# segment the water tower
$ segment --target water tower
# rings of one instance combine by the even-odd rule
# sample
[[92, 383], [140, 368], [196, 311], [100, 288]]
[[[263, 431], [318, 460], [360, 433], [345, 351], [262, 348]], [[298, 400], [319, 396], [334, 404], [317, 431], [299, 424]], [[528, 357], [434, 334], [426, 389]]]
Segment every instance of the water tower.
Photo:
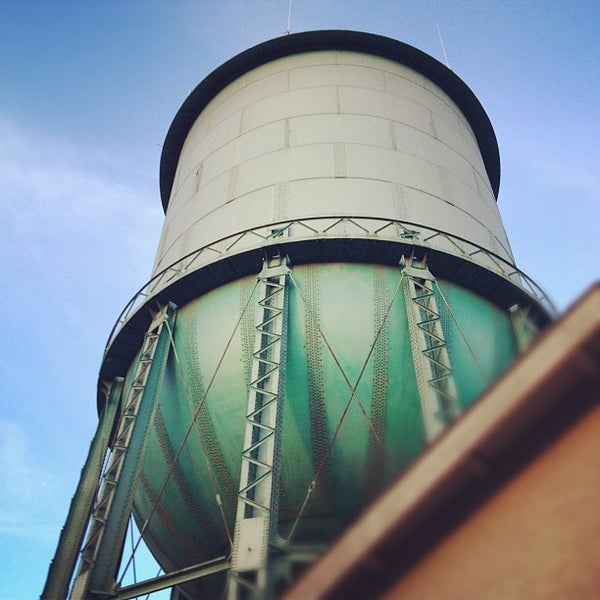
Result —
[[[228, 598], [268, 598], [349, 524], [357, 514], [481, 393], [550, 318], [551, 311], [541, 291], [516, 267], [496, 204], [500, 175], [498, 148], [490, 121], [474, 94], [451, 70], [419, 50], [387, 37], [348, 31], [316, 31], [280, 37], [247, 50], [216, 69], [185, 99], [166, 136], [160, 168], [160, 189], [166, 216], [151, 280], [134, 296], [111, 333], [100, 372], [98, 402], [101, 421], [50, 572], [45, 595], [64, 594], [90, 510], [91, 516], [72, 593], [73, 598], [130, 597], [115, 581], [128, 517], [132, 513], [147, 545], [167, 574], [157, 585], [175, 585], [172, 598], [218, 598], [226, 585]], [[97, 493], [96, 486], [107, 445], [111, 457]]]

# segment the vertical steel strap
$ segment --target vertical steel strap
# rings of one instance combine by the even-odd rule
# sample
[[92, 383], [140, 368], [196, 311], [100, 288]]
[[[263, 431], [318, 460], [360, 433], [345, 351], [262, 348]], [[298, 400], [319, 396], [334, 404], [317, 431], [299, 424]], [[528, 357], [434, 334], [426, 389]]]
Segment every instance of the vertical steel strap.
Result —
[[285, 257], [276, 256], [265, 260], [259, 277], [258, 321], [255, 330], [255, 338], [242, 459], [232, 554], [232, 564], [229, 583], [229, 600], [238, 600], [242, 598], [269, 598], [271, 579], [269, 572], [269, 548], [276, 536], [277, 526], [279, 460], [287, 333], [288, 309], [287, 279], [290, 272]]

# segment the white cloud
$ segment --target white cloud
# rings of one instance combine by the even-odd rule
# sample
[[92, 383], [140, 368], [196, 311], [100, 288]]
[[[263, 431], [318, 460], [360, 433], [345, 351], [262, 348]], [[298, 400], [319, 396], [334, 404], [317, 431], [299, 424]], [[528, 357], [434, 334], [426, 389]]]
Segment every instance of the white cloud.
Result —
[[0, 179], [3, 183], [3, 210], [0, 216], [2, 227], [26, 245], [53, 235], [57, 243], [66, 238], [78, 237], [92, 241], [99, 241], [103, 233], [112, 232], [111, 238], [119, 235], [128, 246], [142, 245], [146, 247], [148, 238], [146, 226], [151, 222], [160, 225], [160, 204], [157, 198], [149, 197], [149, 179], [156, 190], [154, 177], [145, 180], [126, 171], [126, 167], [110, 160], [108, 153], [89, 148], [80, 148], [44, 132], [30, 131], [0, 114], [0, 128], [3, 132], [3, 139], [0, 145]]
[[54, 312], [58, 322], [64, 317], [63, 324], [68, 326], [70, 317], [88, 318], [92, 305], [102, 299], [104, 308], [113, 313], [108, 319], [116, 319], [121, 307], [149, 277], [162, 222], [162, 213], [154, 174], [144, 177], [130, 171], [127, 165], [111, 158], [107, 149], [81, 147], [43, 131], [32, 131], [0, 114], [0, 131], [4, 132], [0, 150], [0, 180], [3, 186], [0, 216], [0, 262], [3, 275], [0, 285], [14, 300], [8, 310], [14, 314], [20, 312], [24, 322], [41, 312]]
[[64, 507], [57, 505], [58, 499], [63, 497], [59, 478], [53, 475], [46, 467], [35, 460], [32, 454], [30, 441], [24, 428], [18, 422], [2, 418], [0, 422], [0, 482], [0, 535], [33, 538], [46, 541], [57, 534], [54, 527], [50, 524], [49, 518], [63, 511]]
[[82, 147], [46, 131], [34, 131], [0, 113], [0, 179], [2, 183], [0, 219], [0, 292], [3, 297], [3, 341], [0, 353], [0, 535], [54, 541], [65, 514], [94, 424], [96, 378], [104, 343], [123, 306], [149, 276], [162, 221], [155, 174], [131, 173], [118, 157], [111, 157], [105, 148]]

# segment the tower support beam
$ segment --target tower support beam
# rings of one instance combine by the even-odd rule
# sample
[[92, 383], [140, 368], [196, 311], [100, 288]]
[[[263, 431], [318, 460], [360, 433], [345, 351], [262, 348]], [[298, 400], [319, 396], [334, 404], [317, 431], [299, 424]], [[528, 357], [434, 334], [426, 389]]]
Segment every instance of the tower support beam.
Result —
[[229, 582], [229, 600], [269, 598], [272, 581], [269, 571], [269, 549], [275, 540], [277, 523], [279, 462], [288, 314], [288, 302], [287, 279], [290, 272], [286, 257], [280, 255], [265, 259], [259, 278], [258, 320], [255, 330], [255, 338], [242, 459], [232, 554], [232, 565]]
[[92, 514], [88, 535], [82, 550], [79, 568], [71, 594], [72, 600], [86, 600], [91, 597], [90, 589], [114, 592], [116, 576], [133, 501], [134, 491], [139, 475], [149, 432], [157, 407], [158, 392], [166, 366], [170, 345], [166, 322], [174, 322], [175, 309], [173, 305], [167, 305], [156, 314], [145, 336], [131, 386], [124, 401], [108, 467], [104, 475], [98, 500]]
[[418, 261], [412, 257], [402, 260], [403, 283], [413, 359], [419, 394], [426, 437], [429, 442], [436, 437], [460, 412], [455, 383], [434, 289], [435, 278], [428, 268], [425, 259]]
[[[127, 586], [120, 588], [109, 596], [110, 600], [129, 600], [143, 596], [205, 577], [207, 577], [229, 569], [230, 565], [228, 558], [223, 556], [206, 562], [188, 567]], [[100, 598], [102, 594], [97, 594]]]
[[47, 580], [40, 600], [53, 600], [67, 598], [70, 582], [74, 572], [79, 552], [96, 495], [102, 467], [110, 441], [110, 436], [114, 426], [123, 387], [123, 378], [117, 378], [106, 390], [106, 401], [81, 474], [77, 488], [72, 500], [66, 521], [61, 533], [56, 552], [49, 569]]

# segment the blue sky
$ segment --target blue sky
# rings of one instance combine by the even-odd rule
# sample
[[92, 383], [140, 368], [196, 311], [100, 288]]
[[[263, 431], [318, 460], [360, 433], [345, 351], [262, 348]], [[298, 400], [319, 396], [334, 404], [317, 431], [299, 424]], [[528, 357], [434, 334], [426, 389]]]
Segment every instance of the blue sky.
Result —
[[[289, 0], [158, 1], [0, 0], [0, 287], [2, 294], [0, 365], [0, 598], [14, 600], [38, 597], [96, 424], [96, 380], [104, 344], [116, 318], [131, 296], [147, 281], [163, 221], [158, 191], [158, 167], [162, 142], [172, 119], [187, 94], [208, 73], [230, 57], [259, 42], [286, 33]], [[498, 137], [502, 166], [499, 206], [519, 266], [548, 292], [561, 311], [598, 277], [600, 206], [599, 146], [600, 132], [600, 4], [596, 2], [502, 1], [292, 0], [291, 31], [336, 28], [363, 30], [397, 38], [443, 60], [437, 27], [441, 29], [450, 66], [474, 91], [488, 113]]]

